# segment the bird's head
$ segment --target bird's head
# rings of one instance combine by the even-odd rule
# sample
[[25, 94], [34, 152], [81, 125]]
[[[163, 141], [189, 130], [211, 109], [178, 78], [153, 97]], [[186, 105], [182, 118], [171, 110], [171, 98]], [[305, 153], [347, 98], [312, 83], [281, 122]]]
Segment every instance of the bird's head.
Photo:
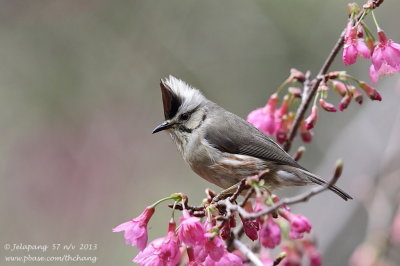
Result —
[[161, 80], [160, 84], [164, 111], [165, 121], [156, 127], [152, 132], [155, 133], [165, 130], [167, 130], [178, 138], [190, 135], [193, 132], [201, 127], [207, 116], [206, 103], [208, 102], [204, 96], [200, 92], [183, 81], [170, 75], [170, 76]]

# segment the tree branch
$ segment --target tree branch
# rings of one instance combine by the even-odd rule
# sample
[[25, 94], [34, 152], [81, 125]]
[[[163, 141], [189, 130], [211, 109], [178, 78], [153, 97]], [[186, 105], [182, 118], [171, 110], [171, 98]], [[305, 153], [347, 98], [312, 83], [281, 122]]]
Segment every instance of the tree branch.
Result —
[[222, 200], [217, 204], [225, 205], [227, 209], [231, 212], [236, 211], [245, 219], [254, 219], [273, 212], [277, 210], [277, 209], [286, 205], [292, 205], [300, 202], [304, 202], [309, 200], [313, 196], [322, 192], [326, 190], [331, 186], [335, 184], [341, 175], [341, 171], [336, 171], [333, 177], [328, 183], [323, 186], [316, 187], [302, 194], [289, 198], [285, 198], [274, 204], [268, 208], [256, 213], [250, 213], [241, 207], [235, 204], [233, 204], [228, 200]]
[[234, 239], [233, 242], [234, 246], [239, 250], [255, 265], [259, 266], [263, 266], [264, 265], [258, 257], [244, 244], [239, 240], [238, 239]]

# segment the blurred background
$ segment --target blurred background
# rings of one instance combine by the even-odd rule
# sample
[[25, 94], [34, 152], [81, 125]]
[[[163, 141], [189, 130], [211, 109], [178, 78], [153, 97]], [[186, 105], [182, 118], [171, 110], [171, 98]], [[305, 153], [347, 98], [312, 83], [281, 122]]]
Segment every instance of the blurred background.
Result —
[[[163, 118], [159, 79], [170, 74], [180, 77], [201, 90], [208, 98], [244, 118], [253, 109], [264, 105], [268, 97], [287, 76], [291, 67], [317, 72], [345, 26], [347, 17], [346, 1], [293, 0], [277, 1], [256, 0], [186, 1], [99, 1], [31, 1], [0, 1], [0, 207], [1, 265], [19, 265], [4, 262], [4, 256], [22, 254], [27, 252], [6, 252], [3, 247], [6, 243], [41, 244], [97, 244], [98, 251], [76, 251], [80, 256], [97, 256], [96, 265], [129, 265], [137, 250], [124, 244], [122, 233], [111, 233], [113, 227], [138, 215], [147, 205], [174, 192], [186, 192], [193, 204], [201, 203], [206, 187], [215, 188], [194, 174], [183, 161], [167, 133], [152, 135], [151, 131]], [[395, 210], [394, 203], [399, 203], [400, 115], [400, 88], [399, 75], [381, 80], [377, 86], [384, 99], [382, 103], [366, 101], [361, 107], [353, 103], [344, 113], [321, 113], [314, 141], [306, 146], [307, 150], [301, 162], [307, 168], [323, 176], [330, 177], [336, 159], [343, 158], [345, 162], [344, 173], [338, 185], [355, 197], [354, 201], [346, 202], [329, 192], [318, 195], [308, 202], [294, 206], [294, 211], [310, 218], [326, 265], [346, 265], [355, 248], [366, 240], [387, 236]], [[381, 26], [394, 41], [400, 41], [398, 12], [400, 5], [399, 1], [386, 1], [376, 12]], [[150, 240], [165, 234], [170, 210], [161, 204], [151, 222]], [[339, 57], [331, 70], [347, 70], [353, 75], [369, 82], [368, 72], [369, 62], [361, 59], [354, 67], [343, 67]], [[400, 256], [389, 247], [384, 251], [394, 265], [398, 265]], [[281, 196], [307, 189], [284, 190], [277, 193]], [[47, 251], [46, 256], [69, 253]], [[91, 263], [77, 262], [72, 265], [86, 265]], [[331, 101], [337, 103], [339, 98], [331, 97]], [[293, 151], [302, 143], [295, 142]]]

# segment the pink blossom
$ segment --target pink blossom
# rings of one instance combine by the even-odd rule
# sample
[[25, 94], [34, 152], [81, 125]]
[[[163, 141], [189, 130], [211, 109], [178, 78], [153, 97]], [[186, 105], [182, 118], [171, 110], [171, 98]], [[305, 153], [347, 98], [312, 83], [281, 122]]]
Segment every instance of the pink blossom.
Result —
[[175, 266], [179, 262], [181, 253], [179, 248], [178, 241], [175, 234], [175, 222], [170, 222], [167, 236], [153, 240], [150, 244], [133, 259], [133, 262], [141, 264], [143, 266], [163, 265], [170, 266]]
[[241, 266], [244, 264], [243, 263], [242, 259], [238, 256], [232, 253], [230, 253], [226, 251], [220, 259], [219, 261], [215, 261], [209, 257], [207, 257], [204, 263], [204, 266]]
[[283, 250], [286, 254], [285, 258], [284, 258], [280, 264], [280, 265], [287, 266], [301, 266], [301, 255], [299, 251], [293, 246], [284, 245], [282, 248], [282, 252]]
[[187, 210], [183, 210], [183, 217], [181, 217], [180, 222], [181, 220], [180, 226], [178, 230], [178, 236], [180, 240], [181, 241], [187, 245], [191, 246], [202, 245], [203, 245], [206, 239], [204, 235], [205, 231], [203, 227], [200, 222], [200, 218], [190, 216], [189, 212]]
[[400, 44], [394, 43], [391, 39], [387, 39], [387, 38], [383, 30], [378, 30], [379, 43], [375, 47], [372, 56], [372, 64], [370, 68], [370, 77], [373, 83], [376, 83], [380, 76], [400, 72]]
[[[199, 245], [195, 246], [194, 251], [195, 256], [198, 261], [203, 262], [207, 256], [210, 256], [214, 261], [218, 261], [223, 255], [225, 251], [225, 244], [218, 234], [214, 231], [212, 223], [208, 221], [206, 221], [204, 225], [205, 230], [209, 231], [205, 234], [205, 236], [206, 240], [204, 244], [205, 245]], [[230, 222], [225, 222], [228, 223]]]
[[362, 90], [368, 95], [371, 100], [375, 100], [380, 101], [382, 100], [382, 98], [378, 91], [374, 88], [366, 84], [365, 82], [361, 81], [360, 80], [359, 84]]
[[261, 131], [266, 134], [272, 135], [275, 131], [274, 114], [278, 100], [278, 96], [275, 92], [269, 99], [265, 107], [259, 108], [256, 109], [249, 113], [248, 118], [247, 116], [247, 121], [255, 126], [255, 127]]
[[364, 243], [358, 246], [353, 252], [353, 253], [350, 258], [349, 261], [348, 265], [353, 266], [369, 266], [380, 265], [378, 264], [379, 256], [379, 251], [376, 247], [371, 244], [367, 242], [364, 242]]
[[311, 224], [307, 218], [301, 215], [296, 215], [292, 213], [286, 209], [281, 209], [280, 213], [282, 217], [289, 221], [290, 225], [290, 230], [289, 237], [292, 239], [299, 239], [303, 237], [303, 234], [307, 232], [307, 233], [311, 231]]
[[260, 258], [261, 262], [265, 265], [273, 265], [274, 263], [274, 261], [268, 249], [262, 248], [261, 247], [260, 254]]
[[392, 223], [391, 234], [391, 239], [394, 245], [400, 245], [400, 208], [399, 210], [395, 216]]
[[344, 65], [350, 65], [355, 63], [358, 55], [360, 55], [365, 58], [369, 58], [371, 53], [369, 49], [365, 43], [362, 39], [358, 39], [357, 34], [357, 28], [352, 26], [352, 22], [350, 21], [347, 26], [344, 43], [343, 52], [342, 58]]
[[320, 106], [325, 110], [329, 112], [335, 112], [337, 111], [333, 104], [330, 103], [321, 98], [320, 97], [319, 102]]
[[278, 245], [280, 244], [281, 238], [281, 231], [279, 225], [275, 223], [272, 217], [268, 216], [264, 223], [262, 224], [259, 235], [262, 246], [269, 248], [273, 248]]
[[322, 265], [322, 262], [321, 255], [315, 246], [311, 241], [307, 240], [303, 242], [303, 244], [304, 250], [309, 259], [310, 263], [311, 266], [318, 266]]
[[219, 261], [219, 260], [223, 255], [225, 251], [225, 244], [223, 240], [218, 236], [211, 237], [211, 233], [209, 233], [205, 235], [209, 238], [208, 239], [205, 244], [205, 248], [209, 256], [215, 261]]
[[258, 235], [259, 227], [258, 221], [254, 220], [245, 219], [240, 216], [240, 217], [242, 221], [245, 234], [253, 241], [258, 239]]
[[203, 264], [199, 262], [195, 261], [190, 261], [185, 265], [188, 266], [202, 266]]
[[312, 108], [311, 113], [305, 120], [305, 127], [308, 131], [309, 130], [315, 127], [314, 126], [318, 118], [318, 109], [316, 105], [315, 104]]
[[148, 238], [147, 225], [155, 211], [154, 207], [149, 206], [144, 210], [142, 214], [135, 218], [130, 221], [121, 224], [114, 228], [112, 232], [118, 232], [125, 231], [124, 236], [126, 243], [137, 247], [142, 250], [146, 247]]

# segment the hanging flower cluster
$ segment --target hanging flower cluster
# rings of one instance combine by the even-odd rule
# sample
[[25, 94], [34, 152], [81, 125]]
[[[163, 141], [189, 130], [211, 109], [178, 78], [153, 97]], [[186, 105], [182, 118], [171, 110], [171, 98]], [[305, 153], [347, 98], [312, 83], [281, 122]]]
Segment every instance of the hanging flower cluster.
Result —
[[[174, 194], [146, 208], [141, 215], [114, 228], [114, 232], [124, 231], [125, 242], [140, 249], [133, 262], [143, 265], [176, 265], [181, 262], [187, 265], [244, 265], [245, 255], [239, 250], [228, 250], [225, 240], [229, 239], [239, 227], [243, 228], [245, 234], [250, 240], [266, 249], [272, 249], [282, 244], [282, 253], [278, 256], [283, 265], [300, 265], [304, 253], [312, 265], [321, 265], [320, 255], [312, 241], [303, 237], [310, 232], [312, 227], [309, 221], [306, 217], [292, 213], [288, 206], [281, 207], [270, 213], [264, 214], [252, 219], [246, 217], [246, 213], [255, 214], [262, 212], [273, 204], [280, 201], [277, 196], [271, 194], [264, 187], [264, 182], [257, 179], [259, 177], [250, 177], [247, 182], [258, 192], [256, 198], [245, 202], [243, 212], [227, 211], [228, 205], [215, 205], [209, 196], [202, 207], [190, 207], [185, 204], [179, 204], [183, 209], [178, 227], [173, 218], [169, 221], [167, 235], [147, 243], [147, 226], [154, 213], [156, 205], [162, 201], [171, 199], [175, 201], [175, 205], [184, 202], [186, 196], [179, 194]], [[264, 259], [272, 257], [265, 249]], [[296, 254], [296, 264], [293, 254]], [[237, 220], [242, 221], [237, 224]]]
[[[357, 4], [353, 3], [349, 4], [350, 18], [345, 31], [342, 59], [345, 66], [356, 63], [358, 55], [364, 58], [370, 58], [372, 62], [369, 73], [372, 83], [376, 83], [381, 76], [400, 72], [400, 45], [387, 38], [384, 32], [378, 25], [374, 14], [372, 10], [374, 8], [372, 0], [365, 5], [361, 15], [362, 18], [370, 11], [377, 28], [378, 41], [376, 41], [374, 36], [362, 19], [357, 22], [356, 17], [360, 14], [360, 9]], [[338, 108], [341, 111], [345, 110], [353, 100], [359, 104], [363, 103], [363, 96], [360, 90], [364, 92], [371, 100], [382, 101], [381, 96], [377, 90], [369, 85], [365, 82], [359, 80], [343, 71], [336, 71], [324, 75], [322, 81], [319, 83], [318, 92], [315, 97], [310, 115], [306, 118], [301, 120], [299, 124], [299, 134], [304, 142], [310, 142], [313, 138], [313, 130], [318, 118], [318, 105], [324, 110], [328, 112], [336, 112]], [[274, 136], [278, 143], [283, 143], [288, 140], [288, 135], [294, 122], [295, 116], [294, 110], [299, 106], [300, 99], [306, 97], [308, 92], [296, 87], [289, 87], [286, 94], [282, 97], [282, 101], [279, 107], [279, 94], [288, 84], [297, 83], [306, 85], [307, 79], [303, 73], [295, 69], [291, 69], [290, 75], [269, 99], [264, 107], [258, 108], [249, 113], [247, 120], [266, 135]], [[337, 107], [327, 100], [328, 93], [332, 89], [342, 97]]]
[[[290, 72], [290, 76], [284, 81], [278, 89], [277, 92], [271, 95], [267, 103], [264, 107], [258, 108], [248, 114], [247, 121], [251, 123], [262, 132], [267, 135], [275, 136], [278, 143], [283, 143], [287, 140], [289, 132], [295, 117], [294, 109], [295, 110], [299, 103], [302, 93], [301, 89], [297, 87], [288, 87], [287, 92], [282, 99], [282, 103], [278, 107], [279, 101], [279, 93], [289, 84], [298, 83], [302, 84], [305, 80], [305, 75], [296, 69], [292, 68]], [[313, 132], [301, 126], [301, 134], [303, 141], [310, 142], [312, 139]]]
[[369, 72], [372, 83], [376, 83], [381, 76], [386, 75], [393, 74], [400, 71], [400, 44], [394, 42], [390, 39], [387, 38], [385, 33], [379, 26], [372, 10], [372, 6], [364, 10], [364, 12], [371, 12], [374, 21], [377, 29], [378, 42], [375, 41], [375, 37], [364, 22], [356, 23], [354, 18], [360, 11], [359, 7], [355, 3], [349, 4], [350, 18], [345, 33], [344, 46], [342, 58], [344, 64], [347, 65], [355, 64], [358, 54], [365, 58], [371, 58], [372, 63]]

